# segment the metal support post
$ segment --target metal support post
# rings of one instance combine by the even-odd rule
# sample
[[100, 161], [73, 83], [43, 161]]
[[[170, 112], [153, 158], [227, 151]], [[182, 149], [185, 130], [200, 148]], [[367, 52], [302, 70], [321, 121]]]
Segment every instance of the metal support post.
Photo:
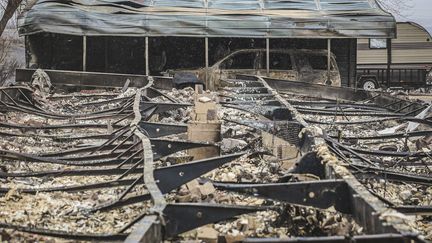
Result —
[[391, 76], [391, 72], [392, 56], [392, 42], [391, 38], [388, 38], [387, 41], [387, 81], [387, 87], [390, 87]]
[[149, 67], [149, 37], [145, 37], [145, 75], [148, 76], [149, 76], [150, 72]]
[[209, 47], [208, 38], [207, 36], [205, 39], [205, 69], [206, 67], [205, 76], [205, 83], [207, 88], [213, 89], [214, 84], [209, 84], [208, 75], [209, 77], [209, 55], [208, 51]]
[[269, 76], [270, 76], [270, 40], [268, 37], [266, 40], [266, 75]]
[[331, 39], [328, 39], [327, 42], [327, 83], [330, 84], [331, 84]]
[[87, 64], [86, 66], [87, 62], [87, 37], [85, 36], [83, 36], [83, 45], [82, 62], [82, 69], [83, 71], [87, 71]]

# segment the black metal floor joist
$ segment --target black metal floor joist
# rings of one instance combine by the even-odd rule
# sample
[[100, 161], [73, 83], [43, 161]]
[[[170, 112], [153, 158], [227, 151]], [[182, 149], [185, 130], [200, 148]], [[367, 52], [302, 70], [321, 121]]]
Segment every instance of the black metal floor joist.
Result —
[[[117, 125], [111, 134], [97, 137], [102, 143], [70, 150], [39, 154], [29, 154], [5, 150], [0, 151], [0, 158], [7, 160], [24, 160], [28, 163], [53, 163], [75, 167], [56, 171], [0, 172], [0, 178], [117, 175], [116, 180], [81, 185], [45, 188], [22, 188], [21, 193], [29, 193], [62, 191], [72, 193], [77, 191], [116, 187], [126, 187], [118, 197], [104, 205], [100, 205], [92, 211], [105, 210], [148, 200], [153, 202], [152, 210], [140, 215], [118, 232], [107, 234], [79, 234], [0, 223], [0, 227], [36, 234], [78, 240], [86, 240], [140, 242], [160, 242], [192, 229], [208, 224], [230, 219], [238, 215], [265, 210], [277, 210], [277, 207], [257, 206], [220, 205], [200, 203], [166, 203], [163, 195], [212, 170], [241, 157], [246, 153], [233, 154], [154, 169], [154, 162], [160, 158], [187, 149], [214, 145], [184, 141], [176, 141], [160, 138], [167, 135], [174, 135], [187, 132], [186, 124], [178, 125], [148, 122], [152, 115], [189, 106], [169, 97], [169, 103], [142, 101], [142, 97], [154, 98], [163, 93], [149, 86], [138, 90], [135, 95], [127, 99], [113, 99], [112, 103], [121, 103], [124, 108], [105, 110], [74, 116], [41, 111], [28, 94], [31, 90], [19, 87], [5, 89], [0, 108], [7, 110], [25, 112], [66, 122], [60, 125], [28, 126], [4, 123], [0, 126], [13, 129], [38, 130], [73, 129], [88, 128], [107, 129], [108, 126], [69, 123], [70, 117], [90, 119], [96, 117], [122, 119], [131, 125], [124, 126]], [[219, 190], [234, 192], [300, 206], [327, 209], [331, 207], [342, 213], [351, 215], [365, 230], [366, 235], [275, 239], [247, 239], [243, 242], [423, 242], [416, 233], [406, 231], [404, 223], [392, 223], [380, 216], [392, 209], [368, 191], [356, 178], [373, 174], [386, 174], [389, 178], [421, 183], [428, 179], [382, 169], [366, 164], [345, 164], [342, 159], [349, 160], [349, 155], [362, 158], [360, 154], [399, 157], [421, 157], [430, 155], [417, 153], [408, 154], [379, 151], [365, 151], [335, 143], [333, 148], [328, 145], [332, 141], [312, 132], [307, 120], [301, 114], [310, 113], [327, 116], [338, 111], [339, 103], [315, 102], [297, 102], [296, 105], [313, 105], [337, 108], [330, 111], [292, 106], [281, 94], [288, 86], [271, 79], [270, 83], [260, 77], [244, 76], [240, 79], [224, 81], [226, 85], [248, 88], [226, 88], [225, 92], [232, 94], [220, 96], [229, 100], [226, 107], [259, 114], [267, 118], [261, 121], [244, 121], [225, 120], [277, 135], [287, 122], [297, 125], [290, 136], [303, 136], [295, 146], [308, 153], [302, 158], [309, 163], [299, 162], [293, 173], [307, 173], [319, 175], [321, 180], [306, 182], [259, 183], [249, 184], [210, 182]], [[397, 101], [384, 106], [360, 104], [350, 107], [364, 111], [355, 114], [341, 109], [339, 114], [362, 116], [380, 114], [385, 117], [373, 121], [394, 120], [420, 121], [427, 125], [431, 121], [405, 116], [421, 109], [417, 104], [407, 104], [403, 101]], [[390, 136], [346, 137], [342, 139], [387, 139], [403, 137], [429, 135], [428, 131]], [[401, 212], [419, 212], [428, 213], [432, 210], [428, 207], [416, 208], [406, 206], [394, 207]], [[137, 185], [145, 185], [148, 192], [137, 195], [129, 193]], [[381, 95], [372, 95], [373, 99], [363, 92], [350, 97], [372, 100], [380, 99]], [[306, 96], [308, 85], [295, 83], [293, 87], [300, 88]], [[328, 99], [334, 98], [334, 87], [324, 91]], [[90, 102], [83, 105], [96, 107], [106, 102]], [[383, 114], [384, 110], [399, 104], [403, 106]], [[341, 95], [347, 100], [352, 91], [343, 91]], [[257, 100], [273, 101], [270, 106], [267, 101], [257, 106]], [[10, 188], [2, 187], [0, 193], [7, 193]], [[4, 132], [1, 136], [14, 136]], [[134, 231], [126, 233], [133, 225]], [[348, 107], [352, 103], [347, 102], [343, 107]], [[92, 165], [100, 167], [88, 169]], [[72, 137], [77, 140], [86, 138]]]

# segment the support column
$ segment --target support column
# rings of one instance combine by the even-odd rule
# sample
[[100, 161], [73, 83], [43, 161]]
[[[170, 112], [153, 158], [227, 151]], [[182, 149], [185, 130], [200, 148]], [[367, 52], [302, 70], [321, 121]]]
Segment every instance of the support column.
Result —
[[266, 74], [268, 78], [270, 75], [270, 39], [268, 38], [266, 38]]
[[215, 84], [209, 84], [209, 79], [208, 81], [209, 73], [209, 55], [208, 51], [209, 47], [208, 38], [207, 36], [205, 39], [205, 72], [205, 79], [204, 81], [206, 85], [206, 88], [209, 89], [213, 90], [215, 88], [214, 85]]
[[148, 76], [150, 75], [149, 64], [149, 37], [145, 37], [145, 75]]
[[83, 45], [82, 62], [82, 69], [83, 71], [87, 71], [87, 37], [85, 36], [83, 36]]
[[393, 39], [389, 38], [387, 40], [387, 81], [387, 87], [390, 87], [390, 83], [391, 79], [390, 77], [391, 73], [392, 55], [392, 40]]
[[330, 84], [331, 82], [331, 39], [328, 39], [327, 42], [327, 83]]
[[105, 69], [104, 67], [105, 72], [113, 72], [109, 70], [108, 71], [109, 63], [109, 59], [108, 55], [109, 55], [108, 49], [109, 45], [108, 41], [108, 37], [103, 37], [104, 39], [104, 46], [105, 44], [104, 50], [104, 54], [105, 60], [104, 58], [104, 63]]

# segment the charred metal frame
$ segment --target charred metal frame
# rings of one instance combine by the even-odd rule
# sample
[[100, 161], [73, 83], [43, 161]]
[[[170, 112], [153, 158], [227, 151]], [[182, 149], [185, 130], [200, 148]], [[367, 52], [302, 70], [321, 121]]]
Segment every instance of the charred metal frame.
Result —
[[[383, 222], [379, 217], [388, 207], [365, 189], [357, 180], [353, 174], [347, 170], [344, 174], [340, 174], [340, 169], [343, 163], [339, 165], [332, 163], [327, 165], [326, 174], [326, 178], [343, 178], [348, 185], [350, 193], [350, 199], [344, 202], [351, 202], [354, 210], [351, 212], [356, 220], [366, 229], [368, 233], [377, 234], [393, 233], [406, 236], [405, 240], [399, 239], [403, 242], [409, 240], [413, 234], [409, 232], [404, 232], [404, 227]], [[318, 85], [313, 85], [297, 82], [292, 82], [284, 80], [274, 80], [269, 79], [271, 85], [276, 88], [279, 92], [294, 90], [296, 95], [303, 94], [312, 94], [314, 89], [322, 91], [315, 93], [314, 97], [320, 97], [331, 100], [338, 99], [342, 96], [347, 100], [353, 100], [353, 97], [360, 97], [364, 100], [377, 100], [380, 105], [391, 107], [396, 103], [405, 109], [409, 108], [409, 112], [403, 115], [403, 119], [410, 120], [421, 120], [408, 115], [415, 115], [425, 108], [423, 104], [402, 100], [395, 99], [383, 94], [379, 94], [361, 91], [356, 91], [346, 88], [337, 88]], [[322, 148], [317, 150], [312, 145], [328, 147], [327, 152], [319, 157], [325, 158], [333, 152], [338, 155], [339, 150], [332, 148], [330, 144], [321, 138], [313, 135], [306, 138], [310, 141], [304, 141], [303, 145], [308, 147], [307, 151], [315, 151], [319, 154]], [[392, 179], [415, 182], [416, 183], [428, 183], [428, 177], [423, 177], [416, 175], [409, 175], [405, 173], [397, 173], [390, 171], [380, 171], [384, 174], [389, 173], [394, 175]], [[293, 119], [303, 123], [307, 131], [308, 126], [298, 112], [303, 113], [301, 110], [296, 109], [284, 100], [279, 95], [275, 95], [277, 101], [281, 104], [285, 104], [287, 109], [291, 112]], [[378, 154], [390, 156], [422, 156], [421, 153], [408, 154], [406, 153], [395, 153], [380, 151], [361, 151], [361, 152]], [[292, 239], [296, 242], [319, 242], [323, 241], [328, 242], [338, 242], [338, 239], [330, 237], [321, 239], [316, 238]], [[237, 77], [243, 80], [261, 80], [266, 85], [264, 78], [240, 75]], [[382, 242], [383, 238], [374, 240], [373, 236], [367, 236], [362, 239], [368, 242]], [[265, 240], [253, 239], [249, 242], [278, 242], [282, 240]], [[368, 112], [377, 108], [370, 106], [362, 107], [361, 104], [358, 108], [364, 109]], [[416, 210], [418, 212], [429, 213], [431, 209], [427, 207]], [[241, 106], [251, 102], [243, 101], [242, 104], [237, 104], [237, 109], [244, 110]], [[416, 212], [405, 207], [399, 208], [405, 212]], [[393, 114], [388, 114], [385, 119], [399, 119], [392, 117]], [[362, 157], [354, 150], [346, 148], [350, 152]], [[368, 167], [376, 171], [383, 170], [376, 167]], [[276, 91], [267, 86], [274, 95]], [[423, 120], [422, 123], [430, 124], [430, 121]], [[274, 115], [277, 108], [275, 107], [271, 113]], [[341, 242], [354, 240], [355, 236], [353, 239], [346, 239]], [[359, 170], [354, 164], [351, 168]], [[401, 112], [400, 107], [395, 112]], [[266, 109], [256, 109], [262, 112]], [[393, 238], [391, 242], [397, 242]], [[298, 87], [303, 90], [299, 92]], [[243, 96], [239, 99], [245, 100]], [[332, 92], [336, 89], [339, 92]], [[264, 112], [260, 115], [266, 115]], [[333, 139], [331, 142], [336, 143]], [[331, 108], [332, 103], [329, 102]], [[248, 107], [248, 111], [252, 107]]]
[[[208, 172], [242, 156], [253, 156], [242, 153], [234, 154], [155, 169], [152, 161], [181, 150], [213, 145], [186, 141], [173, 141], [157, 138], [164, 135], [181, 133], [185, 131], [185, 125], [173, 125], [152, 123], [147, 120], [155, 114], [187, 106], [176, 102], [164, 103], [152, 102], [151, 98], [160, 95], [157, 90], [151, 88], [159, 81], [149, 77], [144, 80], [136, 79], [134, 86], [142, 86], [135, 95], [124, 100], [113, 100], [108, 102], [120, 102], [121, 106], [118, 110], [101, 110], [93, 114], [77, 114], [72, 117], [93, 118], [98, 116], [132, 120], [128, 126], [114, 126], [114, 130], [109, 136], [98, 136], [104, 142], [99, 146], [89, 146], [78, 149], [37, 155], [27, 154], [10, 151], [1, 151], [0, 157], [12, 160], [24, 159], [28, 162], [101, 167], [96, 169], [82, 169], [63, 171], [42, 171], [27, 173], [0, 173], [0, 177], [26, 177], [78, 175], [119, 175], [116, 180], [100, 183], [78, 186], [23, 190], [22, 193], [35, 193], [39, 191], [63, 191], [70, 192], [96, 188], [128, 186], [120, 196], [107, 204], [96, 207], [94, 211], [117, 207], [152, 199], [153, 205], [151, 210], [137, 217], [120, 231], [109, 235], [88, 235], [24, 227], [7, 224], [0, 224], [1, 228], [9, 228], [31, 233], [81, 240], [92, 240], [138, 242], [158, 242], [206, 224], [232, 218], [238, 215], [265, 210], [277, 210], [277, 208], [264, 206], [254, 207], [186, 203], [167, 204], [163, 195]], [[250, 105], [260, 105], [259, 101], [265, 101], [262, 109], [255, 111], [267, 118], [261, 123], [253, 124], [254, 127], [288, 140], [302, 133], [303, 137], [298, 141], [293, 142], [306, 154], [293, 170], [294, 174], [300, 171], [318, 175], [322, 180], [315, 182], [282, 182], [270, 184], [244, 184], [212, 182], [219, 190], [232, 191], [284, 202], [290, 204], [326, 209], [332, 206], [339, 212], [352, 215], [368, 234], [363, 236], [341, 237], [303, 238], [284, 240], [284, 242], [348, 242], [353, 240], [361, 242], [399, 242], [422, 241], [417, 235], [405, 230], [404, 223], [392, 223], [380, 217], [391, 209], [368, 191], [344, 165], [344, 153], [351, 153], [364, 162], [369, 162], [360, 155], [363, 151], [355, 150], [340, 144], [333, 138], [317, 136], [315, 132], [303, 118], [302, 113], [312, 112], [325, 115], [327, 111], [310, 111], [301, 108], [301, 104], [293, 105], [281, 96], [284, 91], [299, 88], [300, 93], [308, 94], [318, 89], [323, 98], [330, 100], [337, 98], [352, 100], [357, 97], [363, 100], [372, 100], [382, 102], [393, 109], [394, 113], [388, 114], [382, 119], [408, 119], [422, 108], [422, 104], [407, 104], [408, 101], [396, 101], [383, 95], [348, 89], [274, 80], [268, 80], [254, 76], [239, 76], [237, 80], [226, 81], [233, 93], [229, 102], [224, 105], [250, 112]], [[5, 110], [31, 111], [36, 115], [54, 117], [58, 119], [70, 119], [70, 117], [41, 111], [25, 92], [32, 92], [21, 87], [2, 88], [1, 108]], [[90, 80], [93, 74], [77, 73], [60, 79], [56, 70], [46, 72], [61, 84], [77, 74], [85, 80]], [[392, 174], [373, 166], [350, 164], [354, 171]], [[149, 193], [138, 195], [129, 195], [130, 191], [139, 184], [145, 184]], [[413, 177], [401, 174], [393, 173], [394, 179], [417, 180], [428, 184], [427, 178]], [[76, 127], [78, 125], [69, 124], [60, 126], [26, 127], [26, 129], [58, 129]], [[358, 105], [365, 115], [380, 108], [367, 105]], [[281, 239], [246, 239], [245, 242], [281, 242]], [[287, 129], [288, 134], [278, 134], [275, 130], [276, 125]], [[334, 103], [329, 102], [330, 112], [335, 114]], [[128, 234], [124, 232], [135, 224], [135, 230]], [[0, 124], [5, 127], [21, 127], [13, 124]], [[123, 179], [127, 175], [138, 175], [133, 179]], [[10, 188], [1, 188], [0, 193], [6, 193]], [[29, 71], [25, 71], [21, 79], [29, 76]], [[109, 77], [118, 81], [125, 77]], [[90, 84], [96, 86], [102, 85], [97, 81]], [[242, 121], [242, 125], [252, 125], [246, 121]], [[403, 107], [404, 115], [398, 115]], [[268, 124], [268, 120], [273, 121], [272, 125]], [[419, 153], [410, 156], [421, 156]], [[77, 137], [68, 139], [83, 139]], [[96, 106], [100, 103], [90, 104]]]
[[[142, 75], [124, 74], [105, 73], [95, 72], [82, 72], [74, 71], [52, 70], [44, 70], [49, 76], [53, 85], [58, 86], [75, 87], [86, 88], [84, 87], [93, 88], [122, 88], [129, 78], [130, 82], [129, 87], [143, 87], [148, 84], [148, 80], [149, 76]], [[16, 74], [16, 83], [26, 83], [30, 82], [35, 71], [35, 69], [17, 69]], [[172, 79], [168, 77], [151, 77], [155, 80], [153, 88], [170, 89], [173, 89]]]

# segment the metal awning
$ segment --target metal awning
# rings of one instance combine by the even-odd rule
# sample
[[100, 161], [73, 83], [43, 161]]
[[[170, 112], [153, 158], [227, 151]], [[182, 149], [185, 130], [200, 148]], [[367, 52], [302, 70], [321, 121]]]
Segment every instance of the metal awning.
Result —
[[199, 0], [127, 0], [123, 1], [107, 0], [39, 0], [19, 17], [19, 31], [21, 35], [29, 35], [42, 32], [87, 36], [174, 36], [197, 37], [238, 37], [261, 38], [395, 38], [396, 25], [394, 17], [380, 8], [374, 0]]

